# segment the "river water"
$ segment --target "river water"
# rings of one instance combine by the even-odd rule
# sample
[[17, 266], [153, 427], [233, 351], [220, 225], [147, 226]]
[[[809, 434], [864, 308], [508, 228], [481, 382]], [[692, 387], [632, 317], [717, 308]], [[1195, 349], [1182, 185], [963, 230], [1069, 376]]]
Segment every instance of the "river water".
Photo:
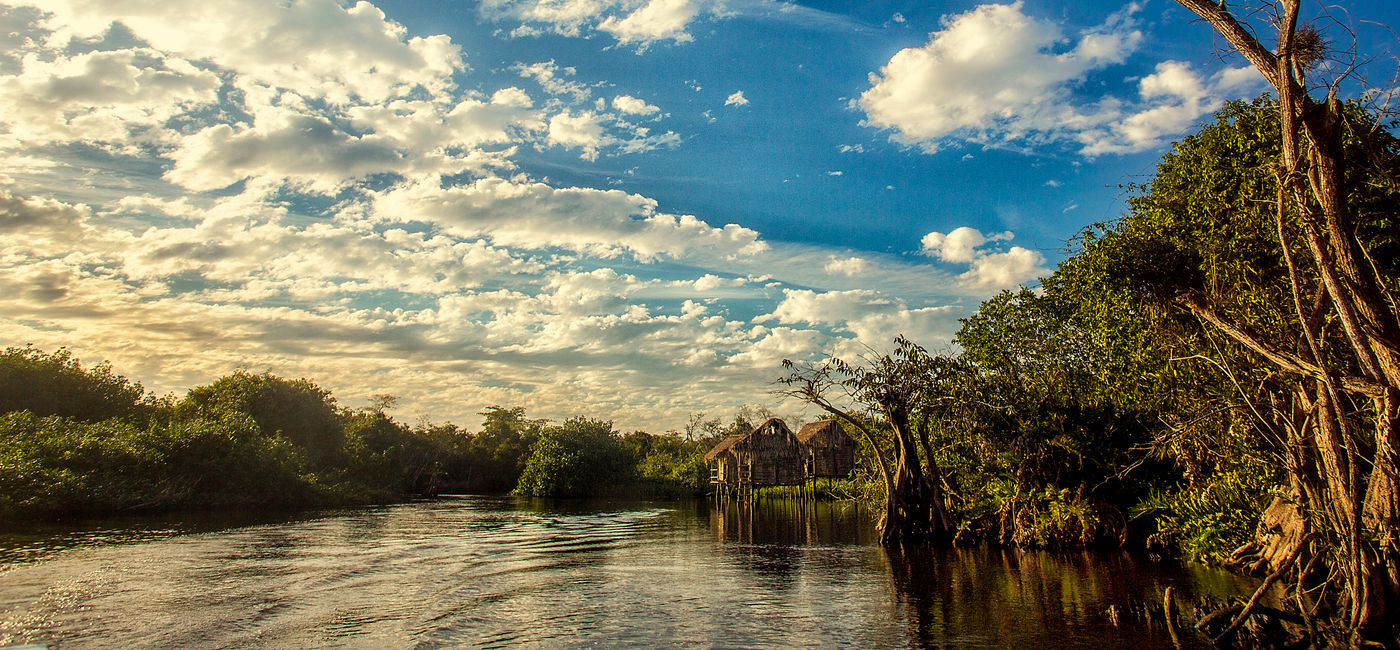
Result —
[[[1120, 553], [1059, 554], [982, 548], [888, 551], [875, 544], [867, 513], [852, 504], [769, 502], [718, 509], [710, 502], [563, 502], [492, 497], [461, 497], [383, 507], [338, 510], [267, 518], [187, 515], [0, 531], [0, 646], [27, 644], [67, 647], [367, 647], [380, 648], [530, 646], [767, 647], [1172, 647], [1163, 625], [1130, 613], [1159, 602], [1165, 586], [1175, 586], [1183, 601], [1240, 594], [1249, 584], [1220, 571]], [[1108, 608], [1124, 612], [1114, 624]], [[1183, 633], [1186, 646], [1199, 643]]]

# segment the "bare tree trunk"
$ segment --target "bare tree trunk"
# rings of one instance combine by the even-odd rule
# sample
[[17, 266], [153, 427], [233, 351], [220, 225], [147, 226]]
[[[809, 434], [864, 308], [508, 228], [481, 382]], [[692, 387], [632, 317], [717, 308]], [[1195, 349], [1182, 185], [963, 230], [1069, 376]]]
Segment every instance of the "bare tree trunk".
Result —
[[945, 505], [937, 464], [931, 457], [928, 464], [930, 474], [926, 474], [921, 464], [916, 437], [911, 427], [908, 415], [901, 405], [893, 405], [885, 411], [895, 434], [896, 448], [894, 492], [887, 497], [887, 507], [893, 510], [897, 519], [888, 531], [882, 531], [882, 537], [887, 543], [902, 538], [946, 539], [950, 536], [955, 527]]
[[[1216, 313], [1199, 297], [1186, 297], [1181, 302], [1213, 325], [1283, 369], [1305, 374], [1294, 396], [1307, 414], [1306, 424], [1293, 430], [1290, 469], [1294, 483], [1337, 550], [1333, 569], [1343, 577], [1349, 597], [1347, 623], [1364, 638], [1390, 637], [1400, 624], [1400, 450], [1400, 314], [1384, 295], [1383, 281], [1358, 240], [1344, 182], [1343, 132], [1346, 126], [1342, 105], [1333, 93], [1320, 103], [1308, 96], [1295, 46], [1300, 0], [1281, 1], [1278, 52], [1269, 52], [1230, 12], [1225, 4], [1204, 0], [1176, 0], [1208, 22], [1267, 79], [1278, 92], [1281, 139], [1278, 235], [1293, 286], [1293, 298], [1306, 346], [1300, 345], [1299, 356], [1283, 353]], [[1303, 302], [1298, 270], [1292, 259], [1283, 203], [1288, 197], [1320, 284], [1317, 296], [1340, 327], [1340, 336], [1324, 341]], [[1369, 417], [1352, 418], [1340, 391], [1347, 391], [1369, 403]], [[1341, 376], [1328, 360], [1345, 354], [1359, 375]], [[1359, 429], [1369, 426], [1369, 442]]]

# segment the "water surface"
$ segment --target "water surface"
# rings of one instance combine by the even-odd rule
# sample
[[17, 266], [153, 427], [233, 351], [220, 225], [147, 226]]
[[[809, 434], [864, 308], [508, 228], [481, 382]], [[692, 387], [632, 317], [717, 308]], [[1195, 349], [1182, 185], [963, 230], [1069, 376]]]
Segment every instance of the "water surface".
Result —
[[36, 643], [54, 647], [351, 647], [404, 648], [453, 646], [950, 647], [1172, 647], [1164, 628], [1141, 617], [1120, 616], [1116, 626], [1108, 613], [1159, 603], [1164, 588], [1172, 584], [1185, 600], [1238, 594], [1250, 586], [1223, 572], [1120, 553], [1056, 554], [981, 548], [885, 550], [877, 545], [867, 514], [854, 505], [771, 502], [717, 509], [709, 502], [562, 502], [491, 497], [464, 498], [276, 517], [176, 516], [0, 532], [0, 645]]

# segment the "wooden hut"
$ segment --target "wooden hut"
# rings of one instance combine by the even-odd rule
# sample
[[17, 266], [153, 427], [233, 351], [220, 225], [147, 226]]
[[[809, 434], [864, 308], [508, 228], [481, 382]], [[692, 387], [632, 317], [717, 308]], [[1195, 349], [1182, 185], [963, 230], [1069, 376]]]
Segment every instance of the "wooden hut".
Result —
[[853, 470], [855, 462], [856, 443], [842, 428], [837, 420], [821, 420], [804, 425], [795, 436], [807, 449], [806, 470], [807, 478], [845, 478]]
[[711, 480], [717, 494], [749, 495], [753, 488], [784, 485], [801, 485], [805, 479], [804, 465], [808, 456], [806, 448], [780, 418], [773, 418], [756, 427], [750, 434], [731, 436], [722, 441], [705, 456], [711, 467]]

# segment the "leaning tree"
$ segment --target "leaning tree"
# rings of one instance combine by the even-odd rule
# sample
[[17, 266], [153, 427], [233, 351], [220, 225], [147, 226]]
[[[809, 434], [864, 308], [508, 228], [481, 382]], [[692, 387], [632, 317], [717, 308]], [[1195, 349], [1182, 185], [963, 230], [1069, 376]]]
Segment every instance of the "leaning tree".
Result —
[[789, 387], [787, 393], [826, 411], [858, 433], [877, 462], [884, 485], [885, 502], [878, 524], [881, 541], [888, 544], [921, 539], [949, 539], [955, 528], [947, 508], [941, 471], [929, 445], [929, 431], [933, 415], [928, 406], [934, 403], [943, 376], [955, 370], [951, 359], [931, 355], [904, 337], [898, 337], [893, 353], [870, 356], [857, 366], [834, 357], [820, 364], [803, 366], [784, 360], [789, 373], [781, 381]]

